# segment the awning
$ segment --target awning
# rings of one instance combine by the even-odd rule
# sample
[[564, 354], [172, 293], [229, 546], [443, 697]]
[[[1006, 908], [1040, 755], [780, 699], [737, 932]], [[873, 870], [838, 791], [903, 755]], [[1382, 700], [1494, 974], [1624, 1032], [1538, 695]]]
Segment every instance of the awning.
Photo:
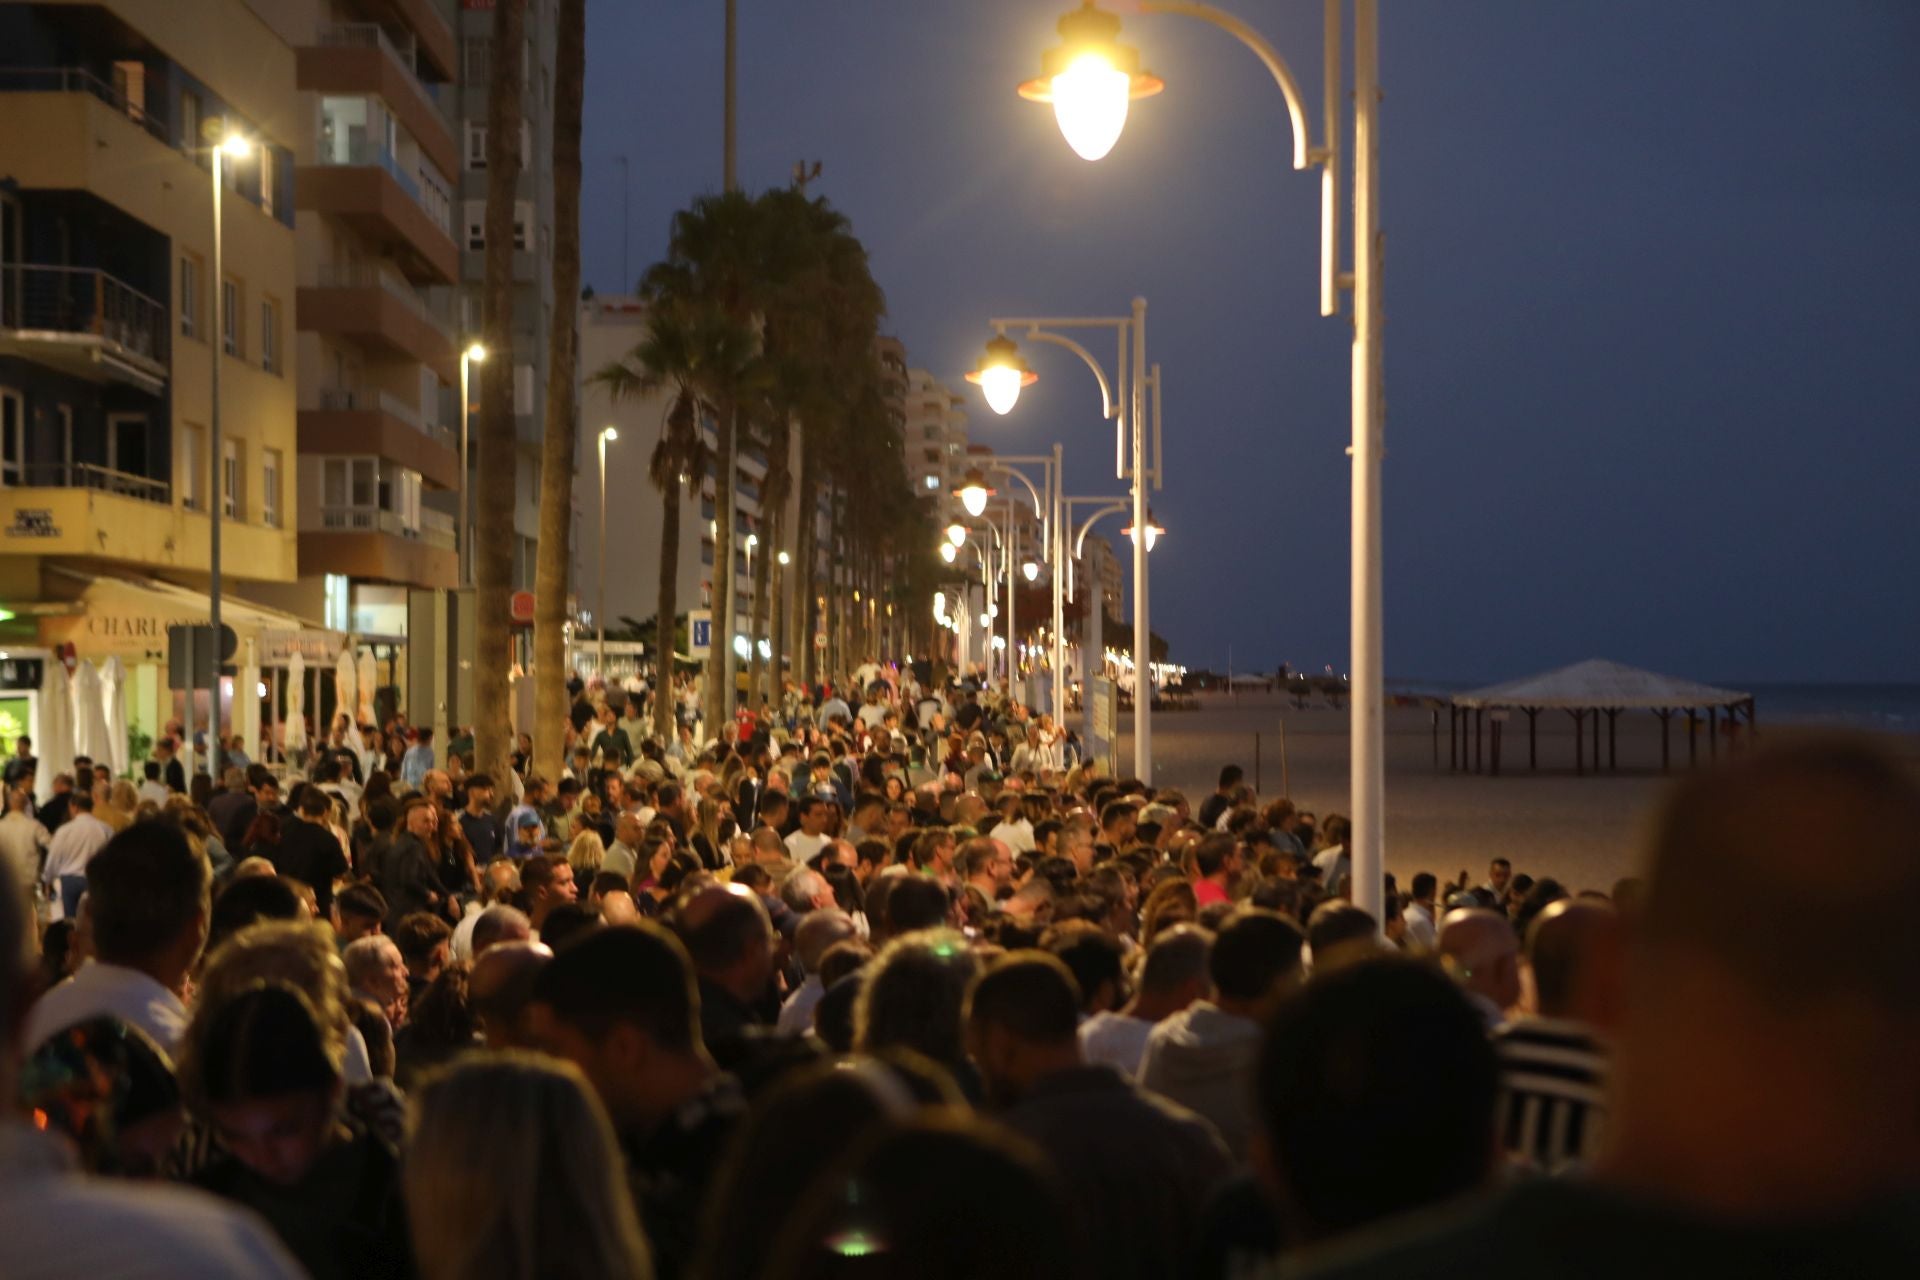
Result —
[[[38, 614], [41, 641], [50, 647], [71, 642], [82, 657], [98, 660], [117, 655], [124, 663], [165, 662], [167, 655], [169, 626], [208, 624], [210, 604], [206, 593], [158, 579], [86, 574], [60, 566], [47, 566], [45, 580], [67, 608], [59, 612], [44, 611]], [[221, 623], [233, 629], [243, 645], [253, 640], [258, 664], [265, 666], [283, 666], [297, 648], [312, 663], [331, 660], [347, 645], [348, 635], [280, 610], [223, 594]]]
[[1607, 709], [1684, 709], [1742, 705], [1752, 701], [1752, 695], [1629, 667], [1615, 662], [1593, 659], [1551, 671], [1461, 694], [1451, 699], [1455, 706], [1468, 708]]

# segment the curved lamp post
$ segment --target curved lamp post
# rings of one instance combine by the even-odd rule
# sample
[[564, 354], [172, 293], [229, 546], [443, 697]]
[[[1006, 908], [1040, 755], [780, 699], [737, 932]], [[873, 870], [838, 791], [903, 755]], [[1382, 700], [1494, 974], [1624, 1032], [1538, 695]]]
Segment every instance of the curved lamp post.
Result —
[[[1378, 0], [1353, 0], [1352, 272], [1339, 271], [1340, 212], [1337, 187], [1342, 166], [1336, 128], [1342, 114], [1342, 0], [1323, 0], [1323, 143], [1311, 146], [1306, 104], [1291, 70], [1275, 48], [1242, 20], [1209, 4], [1167, 0], [1134, 0], [1139, 11], [1196, 18], [1232, 35], [1261, 60], [1285, 98], [1292, 138], [1292, 168], [1321, 167], [1320, 310], [1323, 316], [1337, 315], [1341, 289], [1352, 292], [1351, 567], [1350, 839], [1355, 903], [1380, 918], [1384, 902], [1384, 719], [1380, 470], [1384, 454], [1382, 288], [1379, 182]], [[1088, 0], [1059, 21], [1062, 46], [1042, 53], [1040, 78], [1019, 86], [1022, 97], [1051, 103], [1069, 146], [1091, 160], [1107, 153], [1124, 127], [1128, 101], [1158, 92], [1164, 85], [1139, 67], [1138, 53], [1118, 43], [1120, 20]]]

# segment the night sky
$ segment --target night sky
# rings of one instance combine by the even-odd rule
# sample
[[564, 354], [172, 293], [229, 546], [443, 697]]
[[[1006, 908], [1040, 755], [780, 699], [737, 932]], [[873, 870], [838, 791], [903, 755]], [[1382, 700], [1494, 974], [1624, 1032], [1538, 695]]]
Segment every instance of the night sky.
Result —
[[[1920, 530], [1920, 5], [1908, 0], [1386, 0], [1382, 16], [1382, 208], [1386, 237], [1386, 642], [1389, 679], [1500, 679], [1597, 655], [1704, 679], [1920, 680]], [[1187, 19], [1126, 13], [1124, 35], [1169, 89], [1135, 106], [1119, 146], [1097, 165], [1071, 154], [1046, 109], [1015, 97], [1072, 0], [741, 0], [741, 182], [750, 190], [786, 182], [796, 159], [825, 162], [818, 190], [848, 214], [867, 247], [910, 361], [959, 386], [997, 314], [1121, 314], [1136, 293], [1149, 299], [1148, 358], [1163, 364], [1167, 486], [1152, 502], [1169, 533], [1152, 556], [1154, 624], [1188, 665], [1345, 667], [1348, 640], [1349, 322], [1318, 316], [1318, 174], [1291, 171], [1284, 101], [1257, 60], [1223, 33]], [[671, 212], [721, 184], [722, 6], [590, 0], [584, 280], [601, 293], [622, 289], [621, 153], [630, 159], [629, 269], [634, 277], [663, 250]], [[1118, 491], [1093, 379], [1067, 351], [1026, 346], [1040, 381], [1003, 420], [971, 393], [973, 439], [1028, 454], [1065, 442], [1070, 493]], [[1320, 6], [1301, 0], [1226, 0], [1290, 61], [1320, 124]]]

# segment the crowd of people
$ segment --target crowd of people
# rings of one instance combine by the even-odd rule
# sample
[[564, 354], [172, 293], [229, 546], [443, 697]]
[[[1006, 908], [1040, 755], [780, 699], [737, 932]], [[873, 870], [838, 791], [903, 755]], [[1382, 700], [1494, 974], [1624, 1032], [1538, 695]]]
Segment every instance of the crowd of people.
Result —
[[840, 690], [728, 722], [712, 742], [660, 741], [628, 692], [577, 686], [563, 775], [541, 778], [522, 749], [506, 777], [475, 771], [467, 743], [385, 725], [372, 755], [338, 726], [297, 772], [250, 763], [191, 777], [164, 740], [142, 787], [76, 763], [50, 804], [35, 805], [30, 747], [7, 767], [0, 922], [0, 1275], [383, 1277], [1156, 1277], [1722, 1274], [1816, 1276], [1912, 1275], [1920, 1264], [1920, 937], [1904, 918], [1920, 895], [1920, 788], [1908, 762], [1866, 738], [1782, 738], [1679, 782], [1652, 823], [1641, 875], [1604, 886], [1567, 886], [1494, 859], [1483, 876], [1422, 871], [1391, 883], [1378, 918], [1350, 900], [1345, 818], [1258, 796], [1233, 766], [1205, 796], [1111, 778], [1077, 760], [1062, 726], [990, 690], [942, 688], [872, 664]]

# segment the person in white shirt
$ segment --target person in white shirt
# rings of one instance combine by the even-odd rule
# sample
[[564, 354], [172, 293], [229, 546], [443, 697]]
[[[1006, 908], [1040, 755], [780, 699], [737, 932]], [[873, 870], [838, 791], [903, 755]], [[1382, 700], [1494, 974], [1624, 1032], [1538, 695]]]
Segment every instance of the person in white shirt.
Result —
[[1437, 934], [1434, 901], [1437, 885], [1436, 877], [1432, 873], [1422, 872], [1415, 875], [1411, 882], [1411, 896], [1403, 910], [1403, 918], [1406, 922], [1405, 949], [1422, 954], [1433, 951], [1437, 945]]
[[793, 861], [804, 866], [830, 842], [825, 832], [830, 818], [829, 807], [833, 802], [822, 797], [808, 795], [798, 801], [800, 828], [786, 837], [785, 844]]
[[[305, 1274], [262, 1221], [205, 1193], [153, 1183], [137, 1184], [80, 1176], [70, 1150], [51, 1134], [40, 1132], [10, 1111], [0, 1114], [0, 1270], [11, 1280], [61, 1280], [74, 1275], [191, 1276], [217, 1280], [291, 1280]], [[0, 876], [0, 1097], [18, 1097], [17, 1067], [30, 1043], [20, 1032], [27, 1020], [12, 1002], [27, 990], [25, 923], [31, 919], [12, 877]]]
[[71, 977], [48, 991], [30, 1010], [22, 1043], [31, 1051], [64, 1027], [108, 1013], [142, 1029], [171, 1055], [176, 1053], [189, 1018], [181, 996], [206, 939], [210, 909], [211, 869], [204, 856], [195, 851], [180, 830], [166, 823], [136, 823], [114, 838], [86, 865], [88, 910], [94, 958]]
[[814, 1009], [826, 991], [818, 971], [827, 952], [834, 944], [857, 937], [856, 926], [848, 913], [835, 908], [808, 911], [801, 919], [794, 933], [794, 948], [805, 972], [805, 978], [781, 1006], [775, 1030], [782, 1035], [800, 1035], [812, 1029]]
[[150, 801], [157, 805], [165, 806], [172, 793], [161, 778], [162, 767], [159, 761], [150, 760], [143, 765], [144, 779], [137, 789], [138, 799], [142, 802]]
[[1140, 971], [1138, 991], [1119, 1011], [1097, 1013], [1082, 1021], [1078, 1033], [1083, 1053], [1089, 1063], [1109, 1065], [1131, 1079], [1138, 1077], [1151, 1032], [1157, 1024], [1206, 995], [1209, 987], [1208, 966], [1212, 935], [1194, 925], [1178, 925], [1161, 932], [1148, 951]]
[[6, 813], [0, 820], [0, 856], [16, 874], [16, 878], [25, 892], [31, 894], [31, 887], [40, 874], [42, 854], [50, 842], [50, 834], [44, 825], [28, 811], [30, 795], [24, 785], [8, 788], [5, 799]]
[[113, 834], [113, 828], [93, 814], [94, 801], [92, 796], [77, 789], [71, 794], [69, 819], [51, 836], [41, 878], [51, 891], [53, 919], [64, 918], [65, 914], [61, 878], [83, 876], [91, 859], [104, 847]]

